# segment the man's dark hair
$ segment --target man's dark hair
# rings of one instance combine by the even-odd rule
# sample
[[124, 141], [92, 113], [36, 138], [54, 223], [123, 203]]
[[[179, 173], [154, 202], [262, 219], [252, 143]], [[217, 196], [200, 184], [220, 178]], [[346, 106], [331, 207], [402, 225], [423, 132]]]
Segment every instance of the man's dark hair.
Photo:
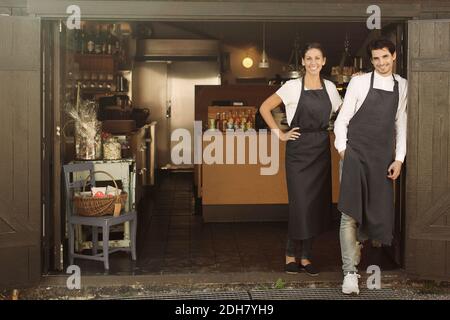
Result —
[[325, 52], [321, 44], [317, 42], [312, 42], [310, 43], [306, 43], [306, 44], [303, 48], [301, 52], [302, 52], [302, 57], [305, 58], [306, 53], [311, 49], [317, 49], [320, 51], [321, 51], [323, 57], [327, 57], [326, 56]]
[[391, 54], [395, 54], [396, 48], [393, 42], [388, 39], [384, 38], [380, 38], [378, 39], [372, 40], [367, 46], [367, 53], [370, 59], [372, 59], [372, 50], [387, 48]]

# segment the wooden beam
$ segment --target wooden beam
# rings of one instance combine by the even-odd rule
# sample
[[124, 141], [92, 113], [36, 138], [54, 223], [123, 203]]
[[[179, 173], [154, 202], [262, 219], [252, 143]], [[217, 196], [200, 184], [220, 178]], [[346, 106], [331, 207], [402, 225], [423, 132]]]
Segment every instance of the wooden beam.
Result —
[[0, 7], [19, 8], [26, 8], [27, 6], [27, 0], [0, 0]]
[[424, 229], [420, 231], [415, 232], [411, 234], [411, 237], [415, 239], [427, 240], [427, 241], [431, 240], [444, 241], [450, 241], [450, 226], [433, 226]]
[[412, 59], [411, 64], [411, 71], [426, 72], [450, 72], [450, 56], [446, 59], [439, 58], [435, 59]]
[[[28, 11], [38, 16], [50, 18], [63, 18], [67, 16], [66, 9], [69, 5], [78, 5], [81, 9], [82, 19], [113, 19], [111, 18], [174, 20], [178, 19], [189, 20], [219, 20], [223, 21], [232, 20], [278, 20], [303, 18], [308, 19], [329, 18], [335, 19], [339, 17], [347, 19], [357, 19], [364, 21], [369, 15], [366, 11], [369, 3], [360, 4], [351, 3], [321, 2], [263, 2], [187, 1], [92, 1], [52, 0], [28, 0]], [[421, 3], [380, 3], [382, 18], [408, 18], [420, 16], [421, 8]]]

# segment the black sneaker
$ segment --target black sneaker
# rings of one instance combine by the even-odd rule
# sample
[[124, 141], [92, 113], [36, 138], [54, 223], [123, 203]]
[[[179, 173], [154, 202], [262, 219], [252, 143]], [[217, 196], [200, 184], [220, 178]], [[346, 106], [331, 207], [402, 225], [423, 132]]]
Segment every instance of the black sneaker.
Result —
[[300, 264], [300, 270], [305, 271], [308, 275], [313, 276], [318, 276], [319, 274], [318, 270], [314, 267], [312, 263], [310, 263], [305, 266]]
[[298, 264], [295, 262], [291, 262], [286, 264], [285, 265], [285, 272], [289, 274], [295, 274], [299, 273], [300, 269]]

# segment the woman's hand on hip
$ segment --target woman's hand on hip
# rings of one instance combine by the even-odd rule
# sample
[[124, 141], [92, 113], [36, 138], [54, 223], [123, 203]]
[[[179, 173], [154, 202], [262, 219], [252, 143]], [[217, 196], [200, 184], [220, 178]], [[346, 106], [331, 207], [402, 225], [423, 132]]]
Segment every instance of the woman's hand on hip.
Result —
[[296, 140], [301, 134], [301, 133], [297, 131], [301, 128], [297, 127], [295, 127], [293, 128], [287, 132], [280, 132], [280, 137], [279, 135], [280, 140], [285, 141], [292, 140]]

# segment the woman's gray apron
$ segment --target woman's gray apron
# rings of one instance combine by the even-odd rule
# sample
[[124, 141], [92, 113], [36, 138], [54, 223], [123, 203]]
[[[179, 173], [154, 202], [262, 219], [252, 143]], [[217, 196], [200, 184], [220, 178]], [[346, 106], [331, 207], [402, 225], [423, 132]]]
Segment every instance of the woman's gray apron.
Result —
[[373, 88], [374, 73], [372, 73], [369, 92], [364, 102], [349, 123], [347, 136], [348, 140], [343, 165], [338, 210], [352, 217], [359, 223], [359, 239], [367, 238], [380, 241], [384, 244], [390, 245], [392, 240], [394, 216], [393, 183], [391, 179], [387, 178], [389, 165], [394, 161], [395, 118], [398, 106], [398, 83], [394, 76], [394, 88], [393, 92]]
[[290, 239], [302, 240], [311, 238], [324, 231], [331, 216], [331, 161], [329, 135], [327, 130], [332, 106], [323, 80], [321, 80], [323, 90], [304, 90], [304, 79], [303, 77], [300, 97], [295, 114], [291, 122], [291, 128], [298, 127], [301, 135], [298, 139], [288, 141], [286, 147], [286, 174], [289, 203], [289, 235]]

